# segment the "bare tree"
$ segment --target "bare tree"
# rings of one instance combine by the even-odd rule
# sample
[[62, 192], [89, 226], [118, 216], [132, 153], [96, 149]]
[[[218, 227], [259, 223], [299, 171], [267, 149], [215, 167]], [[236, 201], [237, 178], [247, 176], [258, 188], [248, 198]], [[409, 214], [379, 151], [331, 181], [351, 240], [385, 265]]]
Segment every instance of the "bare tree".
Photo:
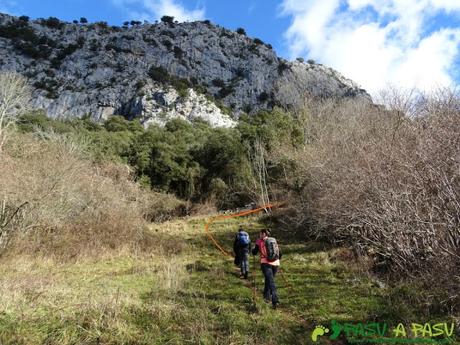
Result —
[[0, 152], [2, 152], [3, 147], [7, 139], [9, 131], [13, 127], [21, 113], [26, 110], [29, 104], [31, 92], [28, 84], [26, 78], [14, 72], [1, 72], [0, 75]]
[[252, 163], [253, 173], [252, 177], [253, 179], [253, 194], [257, 200], [261, 205], [269, 204], [270, 202], [267, 181], [266, 153], [263, 143], [258, 137], [254, 143], [254, 147], [252, 152], [250, 152], [250, 158]]

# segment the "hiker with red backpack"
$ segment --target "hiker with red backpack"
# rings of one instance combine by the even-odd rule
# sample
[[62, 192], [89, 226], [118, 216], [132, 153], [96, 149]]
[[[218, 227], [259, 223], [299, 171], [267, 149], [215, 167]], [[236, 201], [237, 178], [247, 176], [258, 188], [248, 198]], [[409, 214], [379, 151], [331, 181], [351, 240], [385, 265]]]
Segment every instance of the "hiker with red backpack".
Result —
[[249, 263], [250, 239], [249, 234], [245, 231], [241, 225], [234, 241], [235, 264], [240, 267], [241, 271], [240, 278], [248, 279], [249, 267]]
[[259, 234], [259, 238], [256, 242], [251, 254], [256, 255], [260, 252], [260, 257], [261, 269], [265, 279], [264, 293], [263, 293], [265, 302], [269, 303], [272, 302], [273, 309], [276, 309], [279, 303], [274, 278], [280, 265], [281, 253], [275, 238], [269, 237], [271, 232], [267, 229], [262, 229]]

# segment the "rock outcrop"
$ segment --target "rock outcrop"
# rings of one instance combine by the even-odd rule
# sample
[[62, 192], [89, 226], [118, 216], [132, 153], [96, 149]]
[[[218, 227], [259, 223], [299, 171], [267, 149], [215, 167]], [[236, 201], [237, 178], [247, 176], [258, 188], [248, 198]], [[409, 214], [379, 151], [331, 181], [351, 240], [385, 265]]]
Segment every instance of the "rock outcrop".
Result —
[[300, 107], [307, 92], [316, 97], [359, 97], [370, 101], [369, 95], [355, 84], [330, 68], [321, 65], [296, 61], [290, 62], [277, 57], [270, 45], [263, 42], [212, 24], [208, 21], [177, 23], [171, 21], [122, 27], [112, 27], [103, 22], [87, 24], [61, 22], [55, 18], [30, 20], [26, 17], [16, 17], [0, 14], [0, 70], [14, 70], [28, 77], [35, 89], [33, 107], [43, 108], [50, 117], [66, 117], [90, 115], [94, 120], [102, 120], [114, 114], [141, 118], [144, 123], [164, 123], [168, 118], [179, 117], [187, 119], [202, 118], [217, 126], [233, 126], [240, 113], [253, 113], [262, 109], [270, 109], [277, 105], [285, 107]]

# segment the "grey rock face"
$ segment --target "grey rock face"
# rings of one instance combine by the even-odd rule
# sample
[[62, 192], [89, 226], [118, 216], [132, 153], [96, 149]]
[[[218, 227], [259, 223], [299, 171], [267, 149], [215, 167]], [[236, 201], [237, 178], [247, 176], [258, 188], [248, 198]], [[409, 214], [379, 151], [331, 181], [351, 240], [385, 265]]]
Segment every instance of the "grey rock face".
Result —
[[128, 107], [128, 111], [133, 111], [131, 115], [133, 117], [140, 113], [142, 116], [141, 121], [145, 127], [153, 123], [163, 126], [169, 120], [175, 118], [179, 118], [190, 121], [197, 118], [207, 121], [212, 127], [234, 127], [238, 123], [229, 116], [225, 114], [212, 102], [206, 99], [204, 95], [197, 94], [192, 88], [188, 89], [186, 98], [180, 97], [176, 90], [170, 88], [156, 87], [149, 85], [145, 88], [145, 95], [136, 98]]
[[[300, 107], [306, 93], [319, 97], [360, 97], [370, 101], [369, 95], [355, 84], [341, 76], [338, 72], [324, 66], [298, 62], [289, 62], [277, 57], [270, 45], [206, 22], [144, 24], [133, 27], [110, 27], [103, 23], [96, 23], [88, 25], [64, 23], [52, 19], [29, 21], [0, 13], [0, 70], [14, 70], [27, 76], [35, 87], [33, 107], [45, 109], [49, 117], [69, 117], [89, 115], [96, 120], [102, 120], [114, 114], [141, 118], [144, 123], [162, 123], [167, 119], [178, 116], [187, 119], [198, 117], [204, 118], [217, 126], [233, 126], [235, 121], [218, 108], [227, 108], [235, 119], [243, 112], [252, 113], [278, 105], [285, 107]], [[207, 100], [205, 96], [214, 100], [220, 107]]]

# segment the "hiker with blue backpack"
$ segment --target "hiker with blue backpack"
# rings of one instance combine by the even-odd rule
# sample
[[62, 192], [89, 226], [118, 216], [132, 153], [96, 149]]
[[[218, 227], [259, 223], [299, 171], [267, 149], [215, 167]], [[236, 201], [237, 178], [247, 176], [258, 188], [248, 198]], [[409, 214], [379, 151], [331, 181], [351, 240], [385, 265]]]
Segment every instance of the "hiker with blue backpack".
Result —
[[260, 257], [261, 269], [265, 279], [264, 290], [263, 294], [265, 302], [270, 303], [271, 300], [273, 309], [276, 309], [279, 303], [275, 282], [275, 276], [280, 265], [281, 253], [275, 238], [269, 237], [271, 232], [267, 229], [262, 229], [259, 234], [259, 238], [256, 242], [251, 254], [256, 255], [260, 252]]
[[242, 226], [240, 226], [234, 242], [235, 264], [240, 267], [241, 271], [240, 278], [248, 279], [249, 267], [249, 263], [250, 239], [249, 234], [245, 231]]

